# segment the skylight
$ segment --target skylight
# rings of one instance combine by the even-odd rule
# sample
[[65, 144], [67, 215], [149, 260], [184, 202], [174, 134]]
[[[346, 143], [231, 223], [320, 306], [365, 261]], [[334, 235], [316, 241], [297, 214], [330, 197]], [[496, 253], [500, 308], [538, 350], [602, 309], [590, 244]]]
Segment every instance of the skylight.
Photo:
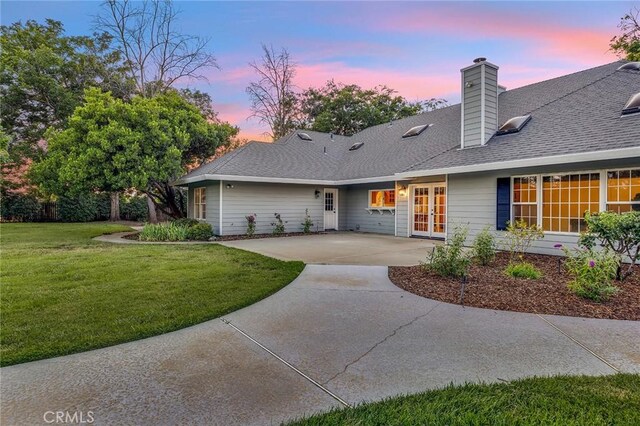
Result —
[[297, 136], [301, 139], [307, 141], [312, 141], [312, 138], [308, 135], [310, 134], [304, 133], [297, 133]]
[[524, 115], [522, 116], [517, 116], [510, 119], [501, 126], [496, 133], [496, 135], [501, 135], [519, 132], [527, 123], [531, 119], [531, 115]]
[[408, 131], [403, 134], [402, 138], [414, 137], [420, 134], [426, 129], [431, 126], [428, 124], [424, 124], [426, 125], [422, 125], [411, 127]]
[[625, 70], [640, 71], [640, 62], [628, 62], [619, 67], [618, 70]]
[[631, 97], [624, 107], [622, 111], [622, 115], [627, 115], [636, 113], [640, 112], [640, 92], [632, 96]]
[[358, 143], [354, 143], [349, 149], [349, 151], [354, 151], [362, 147], [365, 144], [362, 142], [356, 142]]

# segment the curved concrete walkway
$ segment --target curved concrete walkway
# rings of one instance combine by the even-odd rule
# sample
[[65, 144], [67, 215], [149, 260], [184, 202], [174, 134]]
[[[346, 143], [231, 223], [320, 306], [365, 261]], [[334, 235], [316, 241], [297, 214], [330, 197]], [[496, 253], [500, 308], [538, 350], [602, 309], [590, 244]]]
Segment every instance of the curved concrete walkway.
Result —
[[219, 319], [168, 334], [90, 352], [8, 367], [1, 369], [1, 425], [42, 424], [45, 411], [92, 412], [96, 424], [271, 424], [335, 407], [469, 381], [500, 381], [535, 375], [576, 374], [608, 375], [617, 371], [640, 372], [640, 322], [601, 320], [503, 312], [456, 306], [419, 297], [399, 289], [387, 279], [387, 267], [309, 265], [291, 285], [263, 301]]

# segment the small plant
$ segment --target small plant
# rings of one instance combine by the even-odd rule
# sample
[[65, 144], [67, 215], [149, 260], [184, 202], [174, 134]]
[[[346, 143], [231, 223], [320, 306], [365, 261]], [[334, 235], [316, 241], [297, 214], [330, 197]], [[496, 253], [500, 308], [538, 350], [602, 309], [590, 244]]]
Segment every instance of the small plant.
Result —
[[173, 224], [180, 226], [190, 227], [196, 225], [200, 223], [198, 220], [190, 218], [180, 218], [172, 221]]
[[593, 249], [598, 241], [602, 246], [612, 251], [618, 255], [620, 260], [625, 255], [630, 261], [629, 265], [623, 270], [619, 263], [616, 273], [617, 280], [623, 280], [632, 273], [634, 264], [640, 259], [640, 212], [636, 211], [626, 212], [627, 213], [603, 212], [595, 214], [585, 213], [585, 221], [587, 225], [587, 231], [581, 235], [579, 244], [588, 249]]
[[490, 231], [489, 227], [485, 227], [475, 238], [473, 245], [473, 256], [477, 261], [479, 263], [484, 266], [488, 265], [495, 258], [496, 252], [495, 236]]
[[533, 279], [539, 279], [542, 275], [540, 271], [532, 264], [527, 262], [520, 262], [516, 263], [510, 263], [505, 270], [505, 273], [509, 276], [516, 278]]
[[187, 240], [187, 227], [182, 225], [177, 225], [172, 222], [167, 223], [153, 224], [145, 224], [143, 229], [140, 234], [140, 240], [145, 241], [183, 241]]
[[189, 240], [202, 241], [206, 241], [210, 239], [213, 235], [213, 231], [212, 226], [208, 223], [203, 223], [201, 222], [187, 228], [187, 239]]
[[471, 260], [469, 256], [464, 251], [464, 246], [468, 232], [466, 228], [459, 227], [454, 230], [450, 240], [444, 245], [435, 247], [428, 262], [421, 265], [428, 270], [432, 271], [441, 276], [448, 277], [459, 278], [467, 275]]
[[307, 234], [311, 232], [311, 228], [312, 228], [314, 224], [309, 214], [309, 212], [307, 208], [305, 211], [305, 217], [303, 223], [300, 224], [303, 226], [303, 233]]
[[509, 221], [505, 238], [506, 242], [506, 248], [510, 254], [510, 260], [513, 262], [516, 256], [522, 262], [526, 253], [534, 241], [544, 238], [544, 233], [541, 227], [537, 225], [529, 225], [525, 220], [518, 220], [514, 222]]
[[616, 276], [620, 263], [620, 259], [618, 255], [607, 247], [602, 250], [596, 250], [592, 248], [584, 249], [585, 248], [572, 251], [564, 249], [566, 255], [565, 266], [567, 270], [574, 278], [567, 286], [579, 296], [598, 301], [603, 301], [607, 299], [618, 291], [617, 287], [612, 285], [612, 281]]
[[276, 235], [280, 235], [284, 233], [285, 232], [285, 228], [284, 223], [279, 213], [274, 213], [274, 218], [275, 216], [276, 221], [271, 224], [273, 227], [273, 234]]
[[247, 223], [246, 236], [250, 236], [254, 235], [256, 227], [256, 222], [257, 214], [253, 213], [255, 214], [245, 216]]

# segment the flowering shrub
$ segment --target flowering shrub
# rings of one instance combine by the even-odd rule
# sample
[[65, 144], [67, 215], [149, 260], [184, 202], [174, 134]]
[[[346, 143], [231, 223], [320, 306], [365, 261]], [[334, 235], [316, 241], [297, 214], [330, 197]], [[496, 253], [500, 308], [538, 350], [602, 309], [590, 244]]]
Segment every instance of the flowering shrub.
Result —
[[249, 215], [245, 216], [247, 223], [246, 236], [250, 236], [254, 235], [256, 226], [256, 220], [257, 214], [254, 213], [253, 215]]
[[280, 235], [284, 233], [285, 232], [285, 228], [284, 223], [279, 213], [274, 213], [274, 218], [275, 216], [276, 221], [271, 224], [274, 228], [273, 229], [273, 234], [276, 235]]
[[620, 263], [619, 256], [610, 249], [596, 250], [592, 248], [574, 250], [573, 252], [565, 248], [564, 250], [566, 256], [565, 266], [567, 270], [574, 278], [567, 286], [579, 296], [597, 301], [601, 301], [605, 300], [618, 291], [617, 287], [612, 285], [612, 281], [615, 277]]
[[303, 232], [306, 233], [310, 233], [313, 226], [313, 222], [309, 214], [308, 209], [305, 210], [305, 215], [304, 222], [300, 224], [303, 226]]
[[588, 211], [585, 216], [585, 221], [587, 225], [587, 232], [583, 233], [580, 238], [580, 244], [588, 249], [595, 247], [597, 241], [602, 246], [616, 253], [620, 259], [624, 256], [627, 256], [631, 262], [623, 271], [619, 264], [616, 273], [617, 280], [623, 280], [631, 274], [633, 270], [633, 266], [640, 258], [640, 212], [634, 211], [625, 213], [603, 212], [596, 214], [590, 214]]
[[426, 269], [432, 271], [441, 276], [459, 278], [467, 275], [471, 260], [469, 256], [464, 251], [464, 245], [468, 232], [466, 228], [458, 228], [455, 229], [450, 239], [446, 245], [440, 245], [435, 247], [431, 255], [429, 263], [423, 263], [422, 266]]
[[529, 225], [525, 220], [518, 220], [514, 222], [508, 221], [507, 232], [505, 236], [506, 243], [505, 241], [506, 248], [510, 253], [510, 258], [513, 262], [515, 255], [522, 261], [526, 252], [534, 241], [544, 238], [544, 233], [541, 227], [537, 225]]

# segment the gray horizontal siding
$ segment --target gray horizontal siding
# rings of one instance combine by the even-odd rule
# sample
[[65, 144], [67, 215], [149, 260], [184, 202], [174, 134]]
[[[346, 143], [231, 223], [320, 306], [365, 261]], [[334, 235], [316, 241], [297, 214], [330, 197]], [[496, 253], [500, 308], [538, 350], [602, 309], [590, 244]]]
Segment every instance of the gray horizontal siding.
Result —
[[377, 233], [395, 235], [395, 216], [390, 212], [379, 213], [375, 212], [370, 213], [366, 210], [368, 203], [369, 190], [376, 189], [394, 189], [394, 182], [386, 182], [384, 183], [350, 186], [348, 188], [346, 200], [347, 220], [347, 229], [355, 231]]
[[188, 218], [195, 218], [194, 199], [194, 189], [203, 186], [206, 188], [206, 217], [205, 221], [212, 226], [214, 234], [218, 235], [220, 234], [219, 217], [219, 181], [210, 181], [202, 183], [194, 184], [189, 185], [188, 198]]
[[[307, 185], [231, 182], [223, 181], [222, 224], [222, 235], [228, 235], [245, 234], [247, 226], [246, 215], [257, 214], [256, 227], [256, 233], [272, 233], [275, 220], [274, 213], [279, 213], [285, 225], [285, 232], [302, 232], [302, 224], [307, 208], [314, 224], [313, 230], [323, 230], [323, 196], [315, 198], [315, 191], [319, 190], [322, 194], [323, 187], [319, 187]], [[232, 189], [226, 186], [233, 185]]]

